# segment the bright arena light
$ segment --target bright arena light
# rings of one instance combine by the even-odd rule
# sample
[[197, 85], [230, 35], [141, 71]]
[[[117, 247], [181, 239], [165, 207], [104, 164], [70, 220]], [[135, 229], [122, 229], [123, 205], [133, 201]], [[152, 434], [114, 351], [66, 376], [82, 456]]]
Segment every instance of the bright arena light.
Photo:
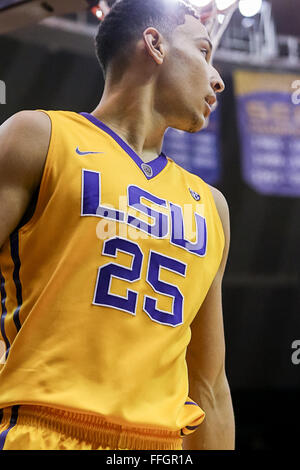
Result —
[[207, 6], [212, 0], [191, 0], [191, 2], [194, 6], [201, 7]]
[[100, 9], [96, 11], [96, 15], [98, 19], [99, 18], [100, 19], [101, 17], [102, 19], [103, 13]]
[[228, 8], [236, 2], [236, 0], [216, 0], [216, 5], [219, 11], [220, 11], [224, 10]]
[[250, 17], [254, 16], [260, 12], [262, 5], [262, 0], [240, 0], [239, 5], [239, 9], [241, 14], [246, 17]]

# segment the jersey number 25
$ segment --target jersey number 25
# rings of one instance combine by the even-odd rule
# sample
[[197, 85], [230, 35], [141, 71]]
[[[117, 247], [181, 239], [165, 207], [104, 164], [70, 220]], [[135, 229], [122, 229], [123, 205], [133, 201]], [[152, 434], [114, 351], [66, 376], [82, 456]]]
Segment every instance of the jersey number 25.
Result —
[[[111, 257], [116, 258], [118, 250], [132, 256], [131, 268], [127, 268], [116, 263], [109, 263], [99, 268], [93, 303], [95, 305], [111, 307], [135, 315], [136, 311], [138, 296], [138, 292], [127, 288], [127, 296], [125, 297], [110, 293], [111, 282], [113, 278], [124, 280], [128, 282], [133, 283], [141, 279], [141, 273], [144, 256], [138, 244], [134, 242], [118, 237], [104, 241], [102, 254]], [[174, 259], [161, 254], [154, 251], [150, 251], [148, 261], [146, 280], [155, 292], [172, 298], [172, 312], [161, 311], [157, 307], [157, 298], [145, 295], [143, 301], [143, 309], [152, 320], [158, 323], [175, 327], [183, 323], [183, 305], [184, 299], [182, 294], [178, 287], [163, 281], [159, 279], [160, 269], [166, 269], [174, 273], [185, 277], [186, 271], [186, 264]]]

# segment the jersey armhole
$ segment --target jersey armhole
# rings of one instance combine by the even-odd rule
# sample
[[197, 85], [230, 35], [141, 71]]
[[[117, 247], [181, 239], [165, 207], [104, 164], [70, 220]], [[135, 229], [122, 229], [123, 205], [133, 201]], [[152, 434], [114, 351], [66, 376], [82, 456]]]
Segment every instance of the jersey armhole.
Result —
[[45, 204], [45, 189], [47, 186], [48, 181], [51, 170], [52, 158], [53, 151], [55, 146], [55, 135], [53, 127], [53, 121], [49, 112], [44, 110], [38, 109], [36, 111], [42, 112], [48, 116], [50, 120], [51, 124], [51, 129], [48, 149], [44, 165], [44, 167], [39, 187], [37, 189], [38, 195], [36, 201], [36, 205], [33, 213], [30, 219], [23, 225], [17, 230], [20, 234], [28, 232], [32, 227], [38, 219], [43, 211]]

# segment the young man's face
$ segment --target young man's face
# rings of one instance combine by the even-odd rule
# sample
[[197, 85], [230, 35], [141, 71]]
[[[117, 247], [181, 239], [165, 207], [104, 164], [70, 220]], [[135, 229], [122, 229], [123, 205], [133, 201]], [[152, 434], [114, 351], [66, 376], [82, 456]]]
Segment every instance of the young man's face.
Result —
[[167, 114], [171, 121], [170, 126], [191, 132], [197, 132], [204, 126], [212, 107], [216, 100], [216, 93], [222, 92], [224, 88], [224, 84], [219, 74], [211, 63], [211, 42], [206, 29], [202, 23], [198, 19], [186, 14], [186, 20], [184, 24], [177, 27], [174, 33], [165, 59], [164, 68], [162, 75], [162, 101]]

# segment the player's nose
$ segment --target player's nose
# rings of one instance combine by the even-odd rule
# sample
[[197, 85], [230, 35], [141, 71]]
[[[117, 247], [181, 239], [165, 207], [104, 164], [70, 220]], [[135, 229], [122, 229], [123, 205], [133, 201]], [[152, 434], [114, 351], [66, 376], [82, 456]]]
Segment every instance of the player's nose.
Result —
[[225, 87], [225, 85], [220, 75], [217, 70], [213, 68], [213, 72], [211, 78], [211, 86], [214, 92], [217, 93], [221, 93], [224, 91]]

